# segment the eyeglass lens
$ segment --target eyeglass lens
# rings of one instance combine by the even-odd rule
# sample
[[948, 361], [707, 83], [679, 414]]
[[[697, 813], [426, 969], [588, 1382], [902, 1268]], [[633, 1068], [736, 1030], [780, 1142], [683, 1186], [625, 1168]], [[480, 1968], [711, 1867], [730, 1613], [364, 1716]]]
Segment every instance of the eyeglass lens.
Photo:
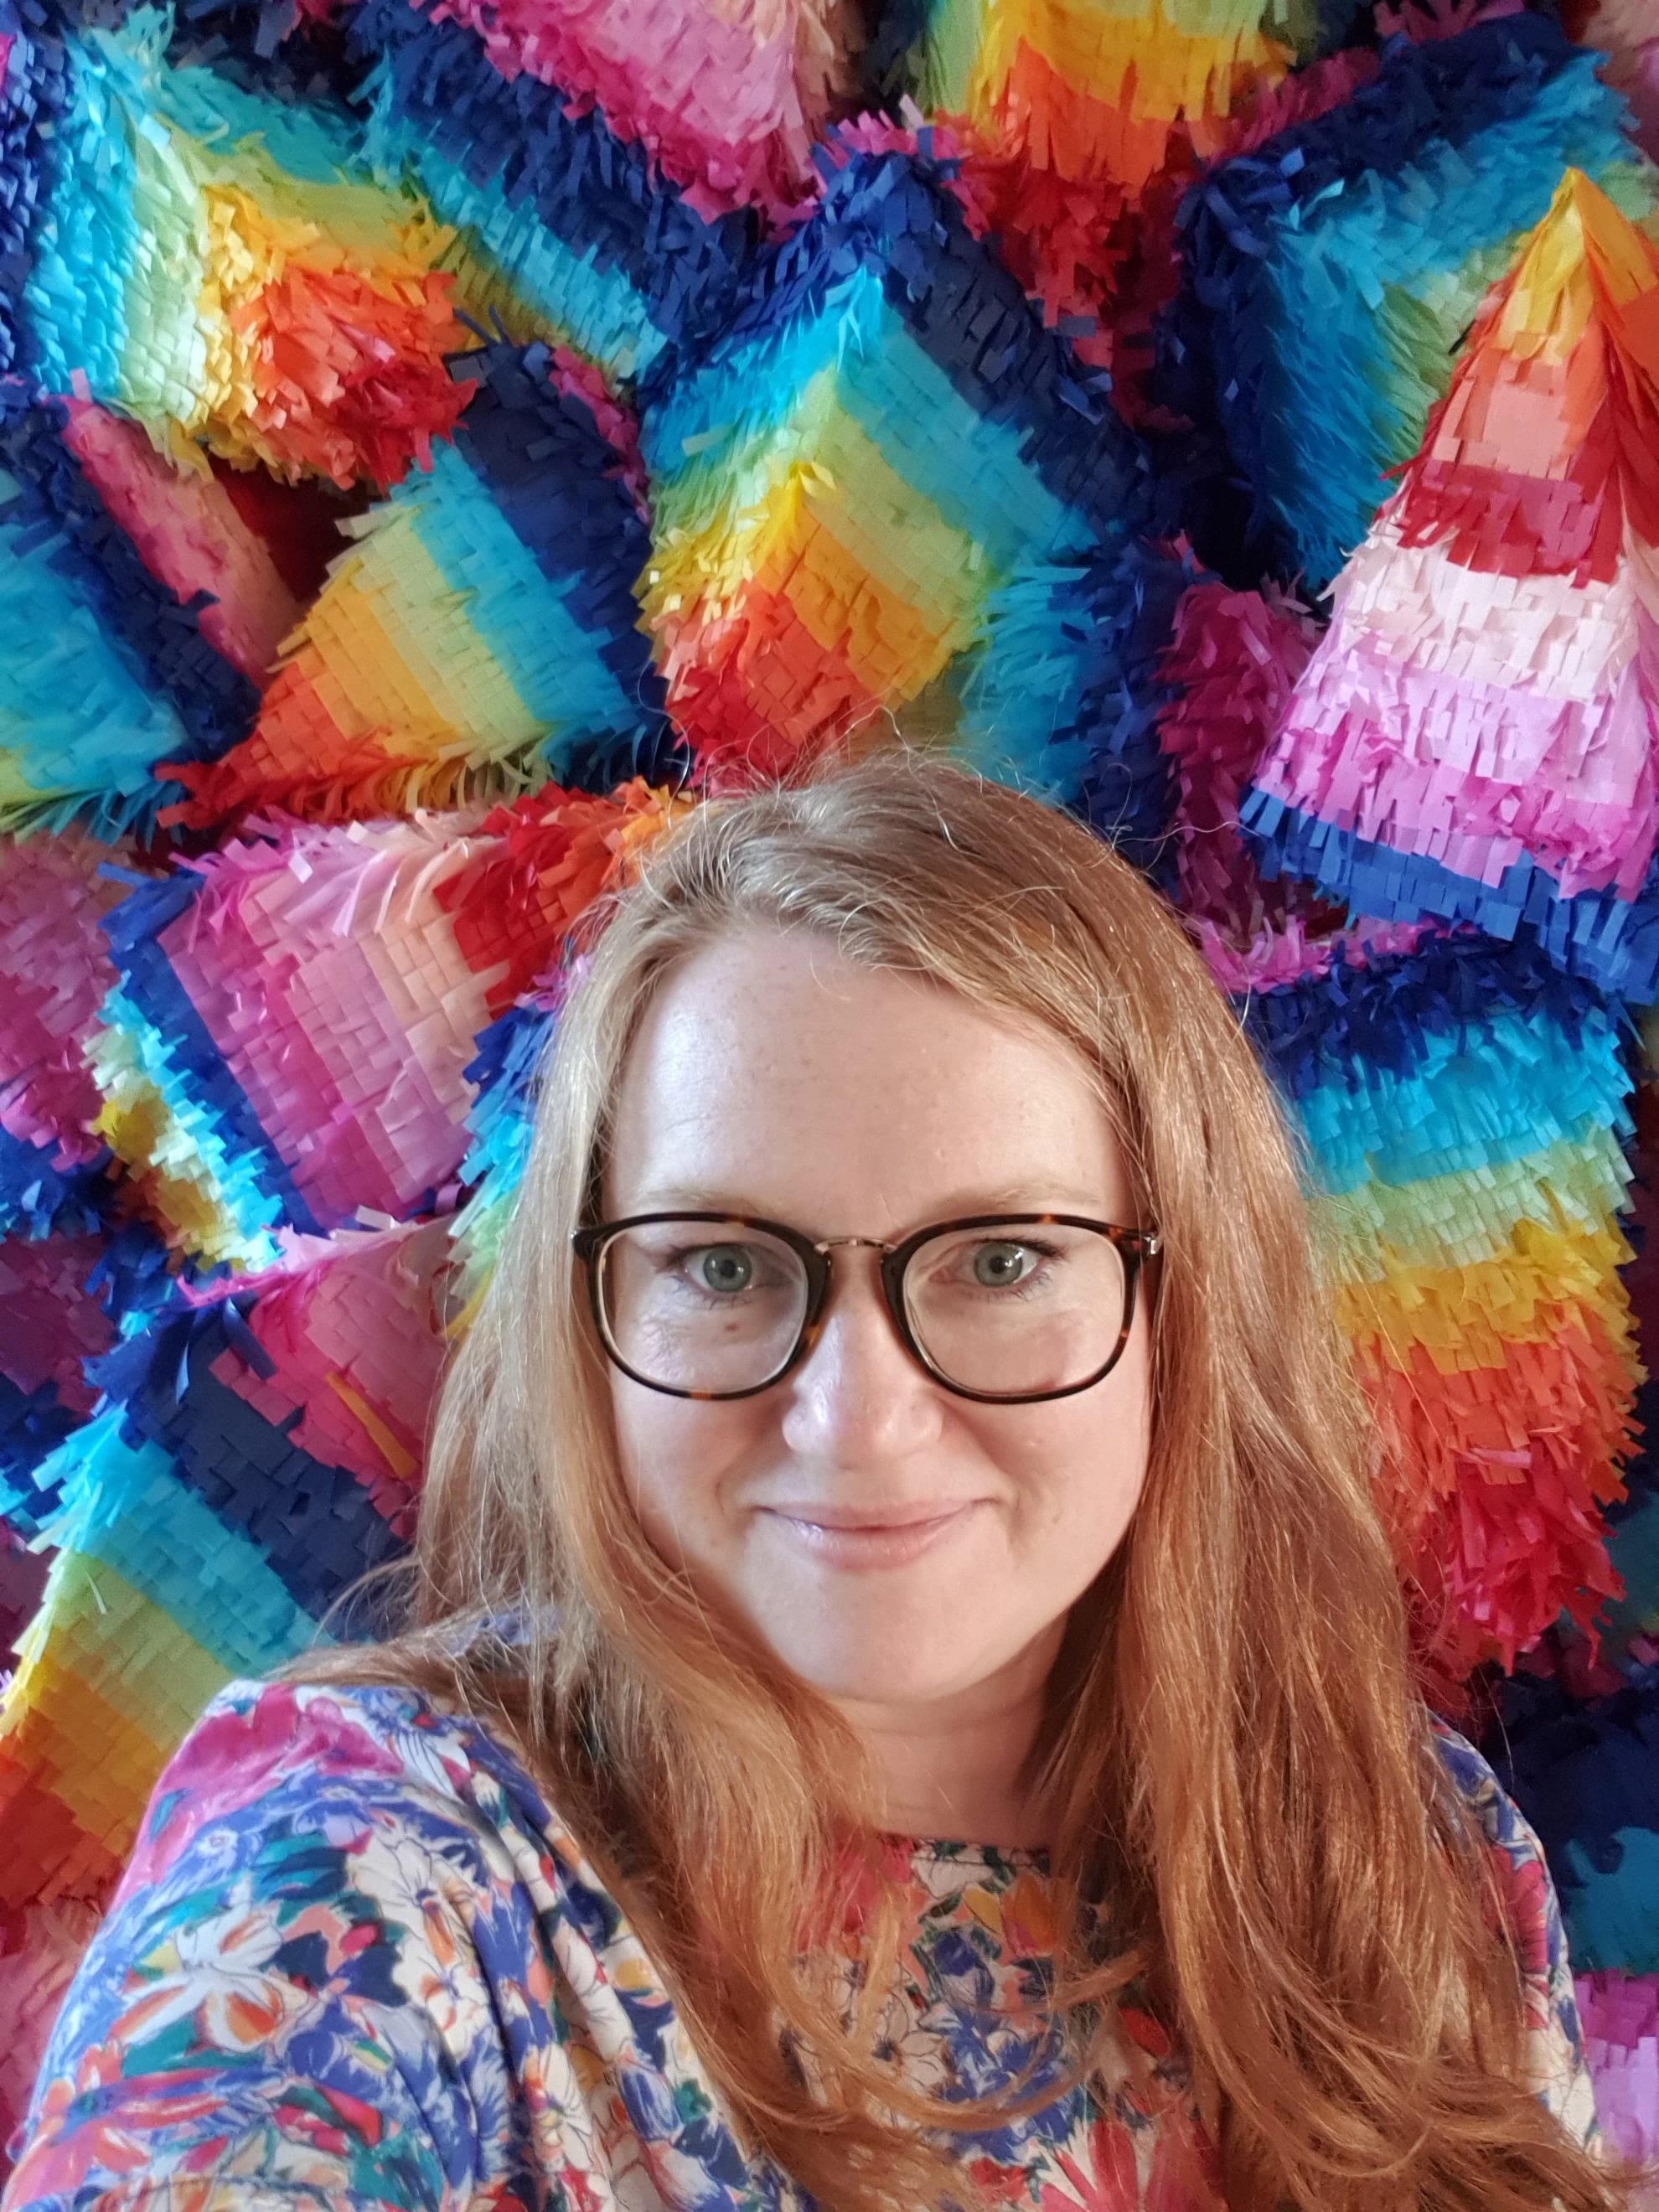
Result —
[[[1046, 1223], [942, 1231], [913, 1252], [902, 1280], [905, 1316], [917, 1344], [939, 1376], [967, 1389], [1012, 1396], [1063, 1390], [1091, 1377], [1112, 1358], [1122, 1330], [1127, 1273], [1116, 1245], [1097, 1231]], [[745, 1223], [669, 1220], [629, 1227], [608, 1242], [599, 1278], [605, 1323], [617, 1356], [640, 1379], [671, 1389], [719, 1394], [758, 1389], [788, 1365], [806, 1317], [811, 1286], [802, 1258], [790, 1245]]]

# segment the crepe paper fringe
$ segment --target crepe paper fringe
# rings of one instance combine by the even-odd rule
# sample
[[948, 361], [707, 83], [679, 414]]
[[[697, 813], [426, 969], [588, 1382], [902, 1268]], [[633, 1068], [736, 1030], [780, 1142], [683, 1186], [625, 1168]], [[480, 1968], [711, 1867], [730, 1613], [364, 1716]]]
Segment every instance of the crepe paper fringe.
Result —
[[40, 1485], [61, 1500], [46, 1533], [58, 1551], [0, 1720], [0, 1813], [7, 1821], [8, 1864], [0, 1870], [0, 1908], [107, 1891], [160, 1768], [214, 1688], [232, 1674], [261, 1673], [311, 1644], [329, 1607], [364, 1571], [398, 1552], [411, 1524], [418, 1452], [444, 1353], [448, 1232], [441, 1222], [416, 1230], [342, 1237], [296, 1253], [289, 1265], [228, 1297], [170, 1316], [98, 1362], [97, 1376], [113, 1401], [39, 1472]]
[[1637, 140], [1650, 159], [1659, 161], [1659, 34], [1644, 0], [1570, 0], [1561, 13], [1569, 33], [1579, 42], [1599, 50], [1603, 57], [1600, 65], [1603, 79], [1624, 94], [1635, 119]]
[[1659, 605], [1647, 605], [1659, 573], [1659, 252], [1583, 175], [1570, 170], [1511, 272], [1489, 295], [1424, 446], [1336, 586], [1337, 617], [1301, 684], [1244, 817], [1275, 849], [1267, 865], [1315, 873], [1331, 891], [1383, 912], [1429, 911], [1510, 935], [1524, 915], [1558, 957], [1611, 988], [1648, 998], [1659, 981], [1659, 915], [1648, 884], [1659, 826], [1653, 755], [1659, 736]]
[[1315, 9], [1265, 0], [1231, 0], [1222, 7], [1193, 4], [1193, 0], [1145, 0], [1130, 9], [1023, 0], [990, 8], [979, 0], [927, 0], [907, 71], [924, 109], [965, 116], [976, 130], [1066, 180], [1110, 177], [1139, 192], [1163, 166], [1179, 126], [1206, 153], [1210, 134], [1256, 82], [1284, 76], [1295, 46], [1311, 47], [1318, 31]]
[[30, 239], [33, 264], [25, 287], [31, 367], [47, 387], [65, 392], [80, 371], [88, 396], [136, 416], [159, 439], [200, 440], [228, 459], [287, 474], [394, 483], [449, 429], [463, 402], [443, 363], [466, 339], [448, 301], [451, 279], [435, 265], [447, 236], [421, 208], [370, 183], [353, 132], [317, 107], [297, 108], [239, 88], [211, 70], [165, 63], [168, 16], [141, 7], [119, 28], [68, 37], [70, 88], [43, 164], [42, 207]]
[[1065, 343], [1043, 331], [1014, 281], [979, 243], [929, 162], [856, 152], [829, 176], [814, 219], [764, 262], [726, 336], [642, 414], [642, 446], [655, 495], [653, 554], [643, 596], [673, 714], [710, 786], [774, 773], [879, 714], [922, 697], [948, 731], [970, 650], [983, 647], [991, 596], [1044, 563], [1067, 565], [1121, 546], [1150, 520], [1152, 495], [1147, 457], [1088, 383]]
[[787, 220], [815, 196], [812, 143], [853, 88], [862, 29], [852, 0], [790, 0], [771, 9], [735, 9], [708, 0], [603, 0], [578, 10], [551, 10], [527, 0], [455, 0], [453, 15], [482, 36], [493, 66], [510, 82], [524, 73], [558, 89], [568, 106], [599, 111], [620, 139], [641, 145], [660, 171], [681, 187], [688, 204], [708, 217], [751, 204], [775, 222]]
[[456, 945], [474, 975], [489, 979], [485, 1001], [491, 1018], [501, 1017], [545, 976], [568, 934], [597, 899], [631, 881], [644, 854], [690, 803], [634, 779], [605, 799], [550, 786], [487, 815], [463, 865], [434, 882], [435, 902], [451, 918]]
[[470, 398], [452, 443], [346, 532], [357, 544], [338, 559], [271, 681], [253, 736], [210, 769], [179, 768], [191, 797], [170, 819], [204, 827], [271, 805], [313, 819], [410, 811], [424, 804], [455, 805], [555, 777], [605, 789], [635, 772], [655, 781], [673, 771], [678, 752], [633, 592], [650, 546], [629, 481], [629, 459], [608, 441], [586, 394], [539, 343], [523, 349], [496, 342], [462, 358]]
[[1159, 721], [1172, 691], [1163, 673], [1172, 620], [1193, 574], [1191, 563], [1134, 540], [1085, 564], [1042, 564], [1023, 568], [984, 604], [978, 644], [963, 674], [952, 746], [981, 772], [1069, 805], [1106, 839], [1167, 888], [1175, 881], [1174, 851], [1169, 835], [1176, 786], [1170, 761], [1159, 744]]
[[708, 337], [724, 325], [757, 243], [757, 224], [745, 214], [707, 218], [673, 183], [656, 172], [644, 147], [615, 133], [598, 108], [527, 74], [507, 79], [494, 67], [482, 40], [459, 21], [438, 21], [408, 0], [362, 0], [348, 17], [353, 51], [368, 67], [365, 153], [386, 183], [411, 182], [465, 243], [460, 292], [475, 314], [497, 308], [510, 328], [524, 311], [541, 319], [540, 331], [594, 361], [614, 383], [643, 376], [669, 352]]
[[204, 584], [181, 593], [152, 571], [86, 472], [70, 437], [69, 409], [55, 400], [32, 401], [21, 383], [0, 384], [0, 465], [19, 488], [3, 512], [15, 541], [54, 540], [53, 563], [81, 586], [106, 638], [118, 641], [147, 690], [170, 702], [185, 733], [184, 757], [199, 762], [215, 758], [249, 732], [258, 702], [258, 687], [251, 674], [228, 660], [208, 639], [203, 623], [210, 595]]
[[49, 1562], [46, 1556], [26, 1547], [22, 1534], [9, 1523], [0, 1520], [0, 1697], [10, 1679], [9, 1655], [13, 1643], [36, 1611], [45, 1588]]
[[1582, 1972], [1659, 1974], [1659, 1926], [1651, 1903], [1659, 1868], [1659, 1666], [1634, 1668], [1629, 1680], [1613, 1694], [1583, 1704], [1571, 1700], [1556, 1681], [1521, 1673], [1498, 1687], [1499, 1721], [1482, 1747], [1545, 1846], [1559, 1890], [1575, 1967]]
[[50, 1906], [33, 1905], [0, 1918], [0, 2132], [7, 2140], [24, 2119], [51, 2029], [76, 1966], [98, 1923], [99, 1911], [89, 1904], [64, 1900]]
[[83, 1065], [82, 1050], [101, 1000], [116, 979], [103, 927], [103, 915], [118, 894], [115, 884], [99, 872], [109, 850], [77, 836], [0, 842], [0, 1130], [46, 1151], [58, 1169], [96, 1166], [107, 1156], [88, 1127], [98, 1109], [97, 1091]]
[[19, 0], [0, 0], [0, 377], [19, 368], [19, 285], [28, 266], [28, 240], [40, 204], [43, 144], [50, 137], [66, 94], [64, 58], [61, 40], [42, 33], [32, 10], [27, 21]]
[[[123, 1073], [135, 1062], [167, 1100], [175, 1128], [189, 1133], [246, 1238], [283, 1229], [313, 1233], [349, 1224], [362, 1208], [398, 1218], [430, 1208], [460, 1164], [470, 1091], [461, 1074], [487, 1017], [490, 973], [471, 968], [439, 893], [476, 855], [476, 816], [338, 830], [286, 828], [270, 840], [230, 845], [137, 891], [110, 916], [111, 940], [123, 982], [106, 1004], [104, 1023], [126, 1042], [98, 1041], [93, 1056], [119, 1103]], [[139, 1146], [137, 1117], [109, 1117], [103, 1125], [131, 1170], [178, 1174], [180, 1164]]]
[[[217, 659], [256, 686], [262, 684], [286, 635], [302, 611], [265, 543], [247, 524], [224, 486], [215, 475], [178, 466], [159, 453], [138, 426], [83, 400], [67, 399], [62, 440], [79, 464], [84, 486], [96, 495], [111, 523], [130, 540], [148, 574], [194, 615], [202, 638]], [[205, 668], [204, 687], [224, 693], [225, 720], [241, 736], [250, 726], [258, 699], [240, 696], [223, 675]]]
[[469, 1322], [491, 1275], [528, 1157], [532, 1133], [538, 1073], [554, 1033], [566, 976], [560, 975], [537, 993], [527, 994], [480, 1033], [477, 1054], [466, 1071], [478, 1094], [468, 1121], [471, 1139], [460, 1174], [471, 1194], [452, 1224], [459, 1329]]
[[33, 1242], [17, 1238], [0, 1238], [0, 1509], [16, 1528], [23, 1525], [17, 1510], [33, 1493], [21, 1487], [25, 1475], [90, 1415], [98, 1395], [85, 1379], [83, 1363], [108, 1351], [116, 1330], [93, 1293], [89, 1279], [102, 1252], [103, 1238], [95, 1236], [63, 1237]]
[[1604, 2135], [1615, 2150], [1631, 2160], [1659, 2160], [1659, 1975], [1634, 1975], [1612, 1971], [1579, 1975], [1574, 1983], [1587, 2058], [1594, 2079], [1597, 2118]]
[[1158, 714], [1158, 742], [1177, 781], [1178, 905], [1189, 921], [1207, 922], [1240, 949], [1257, 938], [1269, 917], [1267, 899], [1239, 829], [1240, 799], [1285, 711], [1318, 637], [1312, 618], [1294, 602], [1275, 592], [1235, 592], [1217, 578], [1194, 581], [1178, 605], [1159, 672], [1173, 692]]
[[1616, 1011], [1590, 988], [1562, 976], [1534, 945], [1504, 946], [1467, 934], [1425, 938], [1411, 950], [1352, 957], [1340, 941], [1323, 975], [1255, 995], [1242, 1012], [1310, 1146], [1318, 1234], [1333, 1282], [1337, 1317], [1382, 1419], [1387, 1454], [1380, 1497], [1411, 1587], [1425, 1666], [1453, 1681], [1490, 1656], [1509, 1666], [1565, 1610], [1584, 1628], [1620, 1586], [1607, 1557], [1606, 1508], [1622, 1494], [1619, 1468], [1630, 1446], [1636, 1363], [1627, 1299], [1617, 1272], [1630, 1253], [1615, 1224], [1630, 1175], [1620, 1141], [1631, 1133], [1625, 1033]]
[[1160, 332], [1159, 394], [1193, 424], [1180, 459], [1191, 481], [1186, 511], [1200, 555], [1234, 582], [1255, 584], [1264, 570], [1322, 588], [1366, 533], [1391, 470], [1417, 449], [1431, 409], [1449, 385], [1455, 346], [1489, 283], [1504, 271], [1517, 239], [1544, 216], [1564, 167], [1583, 168], [1634, 216], [1653, 203], [1653, 184], [1634, 170], [1621, 102], [1548, 18], [1524, 14], [1431, 44], [1390, 41], [1376, 78], [1340, 106], [1210, 170], [1181, 205], [1182, 290]]

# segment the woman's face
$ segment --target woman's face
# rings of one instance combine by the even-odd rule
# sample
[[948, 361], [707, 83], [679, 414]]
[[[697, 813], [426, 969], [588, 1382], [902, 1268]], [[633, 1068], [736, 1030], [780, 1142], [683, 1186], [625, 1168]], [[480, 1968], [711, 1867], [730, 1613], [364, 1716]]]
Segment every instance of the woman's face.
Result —
[[[1057, 1644], [1066, 1613], [1120, 1544], [1144, 1483], [1149, 1443], [1149, 1354], [1144, 1299], [1125, 1353], [1103, 1381], [1070, 1397], [1029, 1404], [983, 1404], [957, 1396], [929, 1378], [902, 1346], [882, 1299], [877, 1252], [860, 1247], [834, 1253], [835, 1285], [822, 1334], [803, 1364], [754, 1397], [708, 1403], [656, 1393], [611, 1370], [616, 1424], [624, 1480], [652, 1543], [704, 1594], [734, 1610], [791, 1670], [833, 1699], [901, 1707], [957, 1696]], [[718, 940], [673, 972], [649, 1008], [624, 1068], [604, 1204], [609, 1218], [684, 1207], [765, 1216], [822, 1238], [857, 1236], [896, 1242], [925, 1224], [979, 1212], [1058, 1211], [1133, 1224], [1132, 1192], [1104, 1112], [1079, 1059], [1053, 1034], [995, 1018], [935, 985], [848, 964], [825, 939], [758, 930]]]

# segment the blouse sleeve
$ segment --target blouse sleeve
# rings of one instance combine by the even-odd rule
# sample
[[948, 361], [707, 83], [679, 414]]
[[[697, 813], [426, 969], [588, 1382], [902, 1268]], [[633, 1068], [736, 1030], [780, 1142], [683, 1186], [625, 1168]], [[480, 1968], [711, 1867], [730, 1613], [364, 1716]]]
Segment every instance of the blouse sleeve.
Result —
[[482, 1838], [461, 1804], [414, 1785], [399, 1761], [337, 1705], [278, 1687], [247, 1687], [218, 1699], [161, 1778], [113, 1908], [80, 1966], [50, 2044], [4, 2203], [11, 2212], [445, 2212], [471, 2199], [496, 2158], [507, 2059], [471, 1936]]
[[1590, 2148], [1601, 2148], [1593, 2083], [1586, 2059], [1571, 1970], [1559, 1899], [1540, 1840], [1480, 1754], [1462, 1736], [1439, 1723], [1435, 1723], [1441, 1757], [1455, 1784], [1469, 1806], [1485, 1838], [1525, 1989], [1530, 2081], [1537, 2095], [1573, 2137]]

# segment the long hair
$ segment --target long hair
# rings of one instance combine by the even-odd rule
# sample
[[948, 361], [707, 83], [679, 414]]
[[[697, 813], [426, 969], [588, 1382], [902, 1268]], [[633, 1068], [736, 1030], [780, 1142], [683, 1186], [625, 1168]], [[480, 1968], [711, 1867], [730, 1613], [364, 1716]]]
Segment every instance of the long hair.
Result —
[[[1533, 2096], [1526, 2079], [1521, 1980], [1468, 1814], [1448, 1782], [1412, 1671], [1402, 1597], [1370, 1489], [1375, 1441], [1318, 1279], [1295, 1146], [1255, 1054], [1176, 919], [1136, 872], [1073, 819], [929, 756], [899, 750], [696, 811], [657, 850], [595, 931], [542, 1074], [532, 1148], [515, 1217], [436, 1415], [405, 1628], [381, 1645], [311, 1655], [293, 1671], [410, 1683], [507, 1730], [633, 1916], [740, 2131], [835, 2212], [902, 2212], [972, 2193], [950, 2163], [951, 2131], [994, 2117], [908, 2091], [872, 2048], [869, 2005], [847, 2012], [809, 1942], [848, 1842], [878, 1822], [867, 1771], [844, 1723], [652, 1549], [620, 1480], [605, 1372], [569, 1242], [596, 1190], [629, 1040], [654, 992], [694, 950], [739, 927], [818, 933], [850, 961], [919, 977], [1066, 1039], [1096, 1075], [1145, 1211], [1164, 1240], [1152, 1317], [1153, 1411], [1148, 1474], [1125, 1540], [1072, 1615], [1036, 1771], [1056, 1816], [1050, 1858], [1059, 1894], [1079, 1901], [1061, 1928], [1054, 2004], [1077, 2068], [1103, 2066], [1120, 1990], [1138, 1974], [1187, 2051], [1217, 2139], [1227, 2203], [1243, 2212], [1607, 2210], [1623, 2192]], [[879, 1995], [896, 1965], [896, 1898], [867, 1926], [863, 1987]]]

